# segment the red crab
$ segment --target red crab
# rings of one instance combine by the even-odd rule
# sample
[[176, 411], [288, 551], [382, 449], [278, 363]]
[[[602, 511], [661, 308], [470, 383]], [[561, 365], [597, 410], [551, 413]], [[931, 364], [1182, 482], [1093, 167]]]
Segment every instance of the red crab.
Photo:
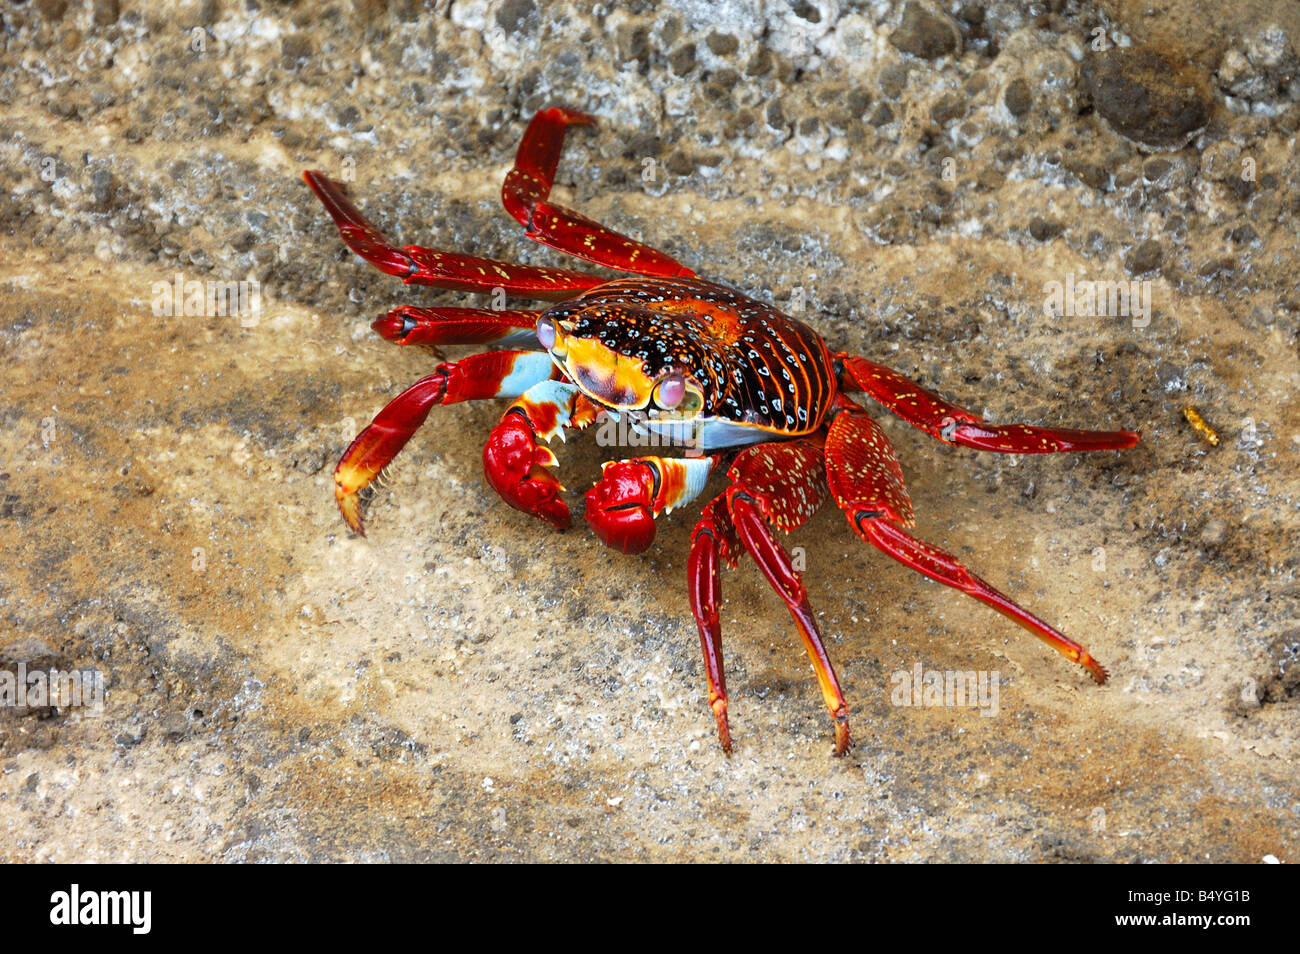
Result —
[[502, 202], [530, 239], [594, 263], [637, 275], [613, 280], [566, 269], [518, 265], [417, 246], [397, 247], [358, 211], [339, 184], [312, 170], [303, 174], [355, 254], [409, 284], [559, 301], [545, 311], [399, 307], [372, 324], [382, 337], [402, 345], [490, 344], [505, 347], [440, 365], [391, 401], [350, 445], [335, 469], [337, 502], [350, 528], [363, 534], [362, 515], [372, 484], [436, 406], [484, 398], [515, 399], [488, 438], [483, 457], [487, 479], [508, 504], [564, 530], [571, 518], [552, 468], [557, 458], [537, 441], [587, 426], [603, 415], [692, 452], [682, 457], [645, 457], [605, 463], [602, 479], [586, 495], [585, 518], [605, 544], [630, 554], [651, 544], [657, 516], [698, 496], [712, 470], [727, 464], [728, 487], [706, 504], [692, 535], [688, 564], [689, 602], [699, 629], [710, 703], [724, 751], [731, 751], [720, 627], [720, 566], [748, 553], [788, 608], [809, 655], [834, 725], [836, 755], [850, 748], [848, 710], [799, 574], [772, 530], [793, 531], [832, 499], [862, 539], [915, 570], [982, 601], [1032, 632], [1103, 683], [1108, 673], [1086, 650], [979, 578], [950, 554], [909, 534], [914, 515], [898, 461], [884, 432], [850, 394], [860, 392], [942, 442], [997, 452], [1024, 454], [1130, 448], [1139, 434], [992, 424], [868, 358], [831, 351], [817, 331], [765, 304], [702, 278], [669, 256], [547, 200], [568, 126], [594, 122], [586, 114], [550, 107], [532, 118], [503, 187]]

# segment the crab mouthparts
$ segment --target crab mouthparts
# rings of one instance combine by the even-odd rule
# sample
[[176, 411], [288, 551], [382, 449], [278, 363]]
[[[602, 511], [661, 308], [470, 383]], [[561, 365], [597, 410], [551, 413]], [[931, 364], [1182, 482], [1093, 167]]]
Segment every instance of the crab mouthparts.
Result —
[[566, 346], [567, 350], [563, 360], [563, 368], [580, 388], [596, 401], [612, 408], [641, 408], [649, 406], [653, 384], [644, 373], [642, 360], [619, 354], [597, 340], [570, 336], [557, 343]]
[[575, 382], [586, 391], [598, 398], [600, 402], [616, 408], [622, 408], [638, 406], [638, 393], [624, 381], [620, 381], [618, 370], [592, 369], [581, 366], [572, 369]]

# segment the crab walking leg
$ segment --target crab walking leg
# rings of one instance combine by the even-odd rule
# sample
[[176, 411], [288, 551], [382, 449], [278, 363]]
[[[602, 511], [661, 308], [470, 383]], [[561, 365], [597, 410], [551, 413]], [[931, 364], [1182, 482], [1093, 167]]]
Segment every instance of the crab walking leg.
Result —
[[766, 578], [787, 604], [816, 672], [822, 695], [835, 722], [836, 754], [844, 754], [850, 745], [848, 710], [813, 617], [799, 573], [768, 529], [769, 525], [789, 532], [812, 517], [829, 495], [824, 475], [822, 442], [815, 437], [786, 442], [757, 445], [739, 452], [728, 471], [732, 486], [705, 508], [703, 517], [693, 531], [688, 570], [691, 607], [699, 628], [709, 681], [710, 696], [724, 750], [730, 751], [731, 739], [726, 716], [727, 702], [723, 673], [719, 606], [721, 597], [720, 558], [733, 567], [740, 552], [749, 552]]
[[828, 428], [824, 447], [828, 487], [837, 504], [844, 510], [863, 508], [874, 511], [906, 527], [914, 526], [913, 506], [903, 478], [901, 466], [885, 433], [861, 406], [840, 394], [837, 403], [837, 413]]
[[720, 558], [734, 567], [741, 548], [726, 509], [726, 491], [705, 507], [702, 517], [693, 530], [688, 562], [689, 595], [692, 614], [697, 622], [707, 681], [709, 706], [714, 713], [722, 749], [727, 753], [732, 751], [720, 621], [721, 587]]
[[844, 755], [851, 745], [847, 706], [832, 664], [822, 642], [801, 578], [784, 549], [772, 536], [752, 499], [733, 491], [729, 498], [732, 518], [739, 538], [773, 588], [785, 601], [812, 663], [823, 698], [835, 724], [835, 755]]
[[353, 531], [364, 536], [363, 516], [368, 497], [365, 493], [426, 419], [433, 406], [497, 397], [516, 397], [534, 385], [560, 373], [545, 352], [500, 351], [471, 356], [458, 362], [445, 363], [395, 397], [351, 443], [335, 468], [336, 500], [344, 518]]
[[418, 246], [397, 247], [355, 207], [341, 184], [313, 169], [302, 175], [335, 222], [345, 242], [352, 251], [384, 272], [402, 278], [405, 283], [476, 292], [486, 292], [498, 288], [519, 296], [543, 299], [564, 299], [579, 291], [601, 284], [605, 279], [566, 269], [521, 265]]
[[826, 442], [827, 473], [830, 490], [856, 532], [868, 542], [895, 559], [933, 579], [957, 589], [990, 606], [1040, 638], [1070, 660], [1084, 666], [1098, 683], [1105, 683], [1108, 672], [1081, 646], [1026, 610], [968, 570], [957, 558], [943, 550], [916, 538], [898, 525], [912, 525], [911, 505], [901, 481], [901, 470], [883, 430], [866, 414], [849, 412], [837, 415], [829, 429]]
[[526, 230], [526, 235], [539, 243], [600, 265], [641, 274], [669, 277], [686, 277], [696, 274], [668, 255], [610, 229], [572, 210], [547, 202], [562, 149], [567, 126], [594, 124], [595, 119], [583, 113], [554, 107], [541, 110], [531, 120], [518, 149], [514, 166], [507, 175], [502, 190], [502, 201], [506, 209]]
[[541, 312], [515, 309], [499, 310], [449, 307], [441, 308], [426, 308], [411, 306], [400, 306], [374, 322], [370, 326], [385, 339], [404, 346], [417, 345], [428, 347], [440, 356], [439, 345], [495, 344], [518, 348], [540, 349], [535, 330], [536, 321]]
[[676, 458], [646, 457], [602, 463], [602, 478], [586, 494], [585, 518], [605, 545], [629, 554], [642, 552], [650, 546], [655, 536], [655, 520], [662, 511], [668, 512], [696, 498], [703, 490], [710, 472], [721, 458], [714, 456], [698, 458]]
[[1097, 683], [1104, 684], [1108, 677], [1107, 670], [1091, 656], [1085, 648], [1026, 610], [971, 572], [951, 554], [916, 538], [883, 518], [873, 518], [861, 511], [850, 516], [850, 522], [864, 539], [892, 557], [929, 577], [963, 592], [990, 606], [1043, 640], [1068, 659], [1086, 668]]
[[[514, 508], [540, 518], [559, 530], [567, 530], [571, 520], [569, 508], [559, 496], [564, 489], [549, 468], [558, 467], [558, 460], [548, 447], [538, 446], [537, 438], [549, 441], [557, 434], [563, 439], [564, 428], [584, 428], [593, 422], [600, 410], [571, 382], [545, 379], [529, 389], [508, 409], [490, 435], [483, 452], [484, 469], [488, 480], [501, 497]], [[537, 356], [550, 360], [549, 353], [541, 352]]]
[[962, 445], [986, 451], [1023, 454], [1126, 449], [1138, 443], [1140, 434], [1128, 431], [1101, 431], [1037, 427], [1024, 424], [994, 425], [908, 379], [896, 371], [863, 358], [841, 353], [834, 358], [843, 368], [839, 383], [843, 389], [864, 391], [899, 417], [945, 443]]

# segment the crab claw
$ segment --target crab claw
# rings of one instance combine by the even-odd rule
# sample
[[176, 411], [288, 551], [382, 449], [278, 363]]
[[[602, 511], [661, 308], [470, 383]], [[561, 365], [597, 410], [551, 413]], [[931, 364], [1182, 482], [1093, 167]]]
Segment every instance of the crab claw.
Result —
[[569, 509], [559, 495], [563, 488], [548, 468], [557, 465], [558, 461], [548, 448], [538, 446], [532, 425], [522, 413], [508, 413], [492, 432], [484, 449], [483, 457], [486, 476], [493, 487], [507, 503], [519, 510], [539, 517], [559, 530], [566, 530], [572, 521]]
[[641, 461], [620, 461], [606, 464], [600, 481], [587, 491], [585, 518], [595, 532], [606, 545], [627, 554], [639, 553], [647, 549], [654, 540], [656, 530], [653, 509], [654, 492], [657, 481], [650, 465]]

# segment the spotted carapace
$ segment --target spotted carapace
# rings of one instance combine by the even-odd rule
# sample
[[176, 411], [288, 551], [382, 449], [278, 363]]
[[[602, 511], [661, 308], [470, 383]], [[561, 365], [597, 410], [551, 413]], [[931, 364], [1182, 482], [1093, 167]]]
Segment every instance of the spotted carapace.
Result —
[[602, 478], [585, 495], [585, 518], [605, 544], [631, 554], [651, 546], [657, 517], [700, 496], [711, 474], [725, 472], [725, 486], [704, 505], [692, 535], [687, 570], [689, 599], [703, 650], [709, 702], [724, 751], [732, 751], [721, 637], [721, 568], [748, 554], [787, 606], [807, 651], [833, 723], [836, 755], [850, 749], [849, 710], [820, 634], [799, 570], [773, 531], [789, 532], [803, 525], [828, 501], [841, 509], [857, 536], [905, 565], [979, 600], [1018, 623], [1103, 683], [1108, 674], [1088, 651], [975, 575], [952, 555], [910, 534], [914, 516], [901, 468], [886, 435], [855, 397], [861, 394], [944, 443], [1016, 454], [1125, 449], [1139, 441], [1137, 433], [992, 424], [885, 366], [830, 348], [813, 328], [750, 297], [700, 277], [676, 259], [548, 200], [568, 126], [593, 122], [586, 114], [550, 107], [532, 118], [502, 190], [504, 207], [536, 242], [635, 277], [609, 279], [571, 269], [525, 266], [417, 246], [397, 247], [355, 207], [340, 184], [313, 170], [303, 174], [355, 254], [411, 284], [556, 302], [546, 310], [398, 307], [372, 324], [380, 336], [402, 345], [491, 345], [488, 351], [440, 365], [392, 400], [348, 447], [335, 469], [336, 500], [348, 525], [359, 534], [374, 482], [437, 405], [492, 398], [512, 401], [483, 449], [485, 477], [508, 504], [564, 530], [572, 519], [553, 469], [559, 464], [547, 444], [557, 434], [610, 422], [667, 449], [664, 456], [642, 456], [604, 463]]

